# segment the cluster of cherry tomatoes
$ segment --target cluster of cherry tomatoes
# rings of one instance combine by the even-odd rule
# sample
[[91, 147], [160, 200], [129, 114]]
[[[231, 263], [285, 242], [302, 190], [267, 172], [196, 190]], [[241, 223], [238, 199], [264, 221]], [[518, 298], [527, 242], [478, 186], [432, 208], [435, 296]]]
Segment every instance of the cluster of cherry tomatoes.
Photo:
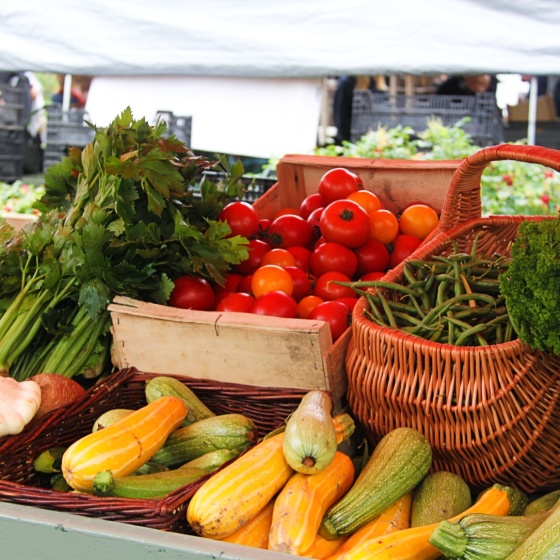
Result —
[[358, 298], [357, 292], [348, 284], [357, 280], [376, 280], [412, 253], [437, 225], [439, 219], [435, 210], [426, 204], [416, 203], [404, 208], [399, 216], [387, 209], [373, 192], [365, 189], [359, 176], [344, 168], [336, 168], [326, 172], [320, 180], [317, 192], [304, 199], [299, 208], [284, 208], [271, 219], [260, 219], [252, 205], [241, 201], [232, 202], [225, 207], [217, 219], [228, 222], [232, 236], [238, 235], [248, 239], [249, 257], [228, 274], [224, 286], [213, 286], [203, 278], [183, 277], [177, 279], [169, 303], [173, 306], [192, 309], [241, 312], [289, 318], [300, 318], [326, 321], [330, 326], [334, 342], [349, 326], [352, 309]]

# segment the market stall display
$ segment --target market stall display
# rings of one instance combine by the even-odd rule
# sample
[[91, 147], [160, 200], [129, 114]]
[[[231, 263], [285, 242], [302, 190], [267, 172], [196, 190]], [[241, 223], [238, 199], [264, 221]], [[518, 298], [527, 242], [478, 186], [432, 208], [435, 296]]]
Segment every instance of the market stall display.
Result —
[[[223, 191], [217, 185], [204, 185], [197, 200], [186, 193], [169, 165], [210, 167], [175, 141], [162, 137], [143, 121], [136, 122], [125, 112], [94, 143], [73, 152], [52, 175], [42, 205], [58, 210], [15, 234], [5, 226], [7, 238], [41, 259], [40, 239], [56, 248], [62, 232], [68, 234], [77, 258], [74, 270], [86, 289], [75, 290], [66, 273], [59, 276], [74, 303], [91, 305], [110, 322], [113, 370], [102, 372], [85, 393], [50, 411], [17, 434], [0, 439], [0, 500], [189, 536], [313, 558], [346, 559], [393, 549], [404, 559], [413, 554], [427, 559], [439, 556], [437, 533], [470, 514], [520, 516], [530, 498], [525, 493], [557, 489], [557, 359], [546, 351], [532, 352], [508, 330], [494, 340], [477, 322], [467, 325], [474, 338], [441, 332], [430, 323], [432, 334], [468, 344], [421, 359], [422, 340], [414, 332], [412, 359], [407, 359], [408, 345], [394, 347], [390, 338], [370, 347], [368, 334], [356, 331], [366, 316], [356, 314], [364, 299], [370, 306], [377, 297], [385, 311], [394, 302], [383, 291], [411, 272], [407, 265], [435, 255], [451, 268], [437, 275], [451, 274], [458, 267], [474, 263], [492, 289], [480, 294], [458, 275], [453, 286], [473, 317], [477, 302], [492, 305], [491, 325], [505, 325], [502, 295], [494, 291], [503, 268], [484, 268], [477, 258], [502, 266], [521, 222], [552, 222], [553, 217], [479, 217], [480, 206], [472, 192], [488, 159], [515, 157], [517, 148], [494, 147], [463, 161], [395, 161], [287, 156], [278, 164], [278, 182], [251, 206], [252, 231], [235, 233], [227, 220], [220, 221], [230, 199], [240, 195], [237, 168]], [[399, 228], [420, 242], [399, 265], [384, 264], [381, 281], [351, 281], [349, 288], [363, 290], [349, 328], [337, 337], [325, 320], [188, 309], [167, 305], [184, 275], [224, 282], [230, 267], [244, 263], [247, 239], [263, 229], [278, 241], [289, 234], [289, 228], [276, 228], [279, 214], [293, 225], [302, 218], [285, 210], [301, 207], [314, 193], [326, 200], [324, 215], [347, 220], [369, 215], [361, 204], [379, 200], [397, 228], [385, 243], [392, 243]], [[434, 394], [450, 396], [443, 424], [427, 431], [419, 420], [427, 399], [407, 417], [405, 396], [411, 394], [404, 382], [390, 391], [370, 391], [371, 368], [382, 369], [376, 388], [409, 372]], [[155, 283], [136, 257], [165, 258], [150, 243], [163, 244], [162, 230], [152, 229], [142, 248], [136, 244], [146, 219], [166, 210], [175, 218], [159, 224], [169, 236], [184, 232], [184, 223], [199, 225], [173, 245], [180, 262], [162, 266]], [[422, 505], [416, 500], [428, 474], [455, 475], [454, 513], [430, 507], [446, 483], [426, 489]], [[130, 280], [132, 268], [144, 279], [124, 294], [114, 287], [114, 268], [99, 266], [105, 256], [114, 267], [123, 244], [131, 248], [125, 269]], [[361, 239], [345, 239], [343, 230], [330, 230], [322, 215], [318, 222], [325, 243], [338, 243], [352, 252], [377, 233], [367, 221]], [[441, 459], [472, 434], [482, 434], [482, 457], [473, 455], [473, 446], [460, 450], [461, 471]], [[556, 153], [522, 147], [517, 157], [558, 167]], [[492, 371], [491, 383], [461, 390], [460, 377]], [[453, 415], [470, 397], [486, 399], [466, 411], [467, 422], [455, 424]], [[5, 371], [13, 377], [28, 378], [6, 347]], [[410, 512], [430, 508], [430, 524], [413, 526]], [[153, 173], [157, 172], [178, 197], [169, 205]], [[28, 284], [42, 302], [51, 279]], [[261, 538], [248, 542], [238, 531], [253, 523]], [[135, 222], [120, 198], [136, 201], [141, 220]], [[435, 314], [416, 306], [422, 315], [408, 326], [414, 331]], [[362, 350], [367, 371], [355, 373], [354, 349]], [[209, 216], [175, 213], [186, 202]], [[125, 144], [131, 135], [147, 141], [148, 149]], [[475, 417], [480, 410], [489, 410], [491, 419], [486, 425]], [[390, 395], [398, 397], [389, 407], [375, 400]], [[415, 295], [422, 279], [417, 277], [406, 288]], [[444, 382], [450, 377], [458, 391], [444, 392]], [[461, 360], [460, 376], [453, 373], [451, 358]], [[370, 418], [382, 418], [382, 431], [373, 430]], [[467, 324], [465, 318], [450, 317], [455, 328]], [[338, 176], [342, 183], [326, 186], [326, 177]], [[501, 425], [490, 446], [488, 440], [496, 422]], [[441, 372], [445, 379], [435, 388], [431, 384]], [[499, 348], [506, 347], [497, 365], [493, 361]], [[511, 448], [517, 453], [513, 467], [508, 461]], [[524, 435], [531, 445], [515, 446]], [[92, 150], [104, 156], [88, 161]], [[194, 237], [204, 249], [187, 244]], [[428, 408], [431, 422], [441, 418]], [[421, 209], [420, 222], [409, 216]], [[395, 336], [392, 325], [380, 327]], [[71, 250], [59, 262], [64, 266]], [[74, 379], [88, 381], [77, 372]]]

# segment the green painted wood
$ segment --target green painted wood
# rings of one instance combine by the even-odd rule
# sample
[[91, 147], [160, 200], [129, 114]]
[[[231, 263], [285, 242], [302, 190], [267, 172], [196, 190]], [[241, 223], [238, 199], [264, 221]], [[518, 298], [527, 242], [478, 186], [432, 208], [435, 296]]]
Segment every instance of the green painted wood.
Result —
[[296, 557], [212, 540], [115, 522], [25, 506], [0, 502], [0, 557], [4, 560], [197, 560], [288, 560]]

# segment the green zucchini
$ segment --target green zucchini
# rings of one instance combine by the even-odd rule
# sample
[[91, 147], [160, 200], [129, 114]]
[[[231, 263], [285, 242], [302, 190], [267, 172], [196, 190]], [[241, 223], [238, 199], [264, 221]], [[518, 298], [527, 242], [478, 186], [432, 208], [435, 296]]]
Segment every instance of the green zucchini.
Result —
[[534, 513], [538, 513], [540, 511], [547, 510], [554, 506], [560, 498], [560, 489], [551, 491], [531, 501], [526, 507], [523, 512], [523, 515], [530, 515]]
[[35, 459], [33, 463], [34, 470], [38, 472], [50, 474], [61, 472], [61, 467], [62, 457], [67, 447], [55, 446], [40, 453]]
[[102, 471], [95, 476], [93, 482], [93, 490], [96, 495], [140, 499], [159, 499], [180, 488], [190, 484], [209, 474], [210, 470], [196, 467], [185, 468], [175, 470], [170, 470], [156, 473], [115, 478], [110, 470]]
[[440, 471], [426, 475], [414, 493], [411, 511], [411, 527], [429, 525], [449, 519], [468, 509], [472, 504], [472, 498], [470, 488], [460, 475], [446, 471]]
[[401, 427], [393, 430], [386, 434], [377, 445], [352, 487], [343, 498], [328, 510], [323, 518], [319, 532], [324, 537], [331, 540], [340, 536], [350, 534], [378, 515], [398, 499], [415, 488], [429, 471], [432, 463], [432, 449], [426, 438], [419, 431], [406, 427]]
[[162, 396], [175, 396], [182, 399], [186, 404], [188, 411], [187, 415], [182, 425], [186, 426], [203, 419], [216, 416], [194, 393], [189, 387], [179, 380], [175, 378], [167, 376], [156, 376], [147, 381], [145, 387], [145, 395], [148, 403]]
[[188, 462], [180, 468], [187, 467], [196, 467], [214, 470], [219, 468], [227, 462], [239, 456], [240, 451], [235, 449], [218, 449], [204, 454]]
[[241, 414], [232, 413], [205, 418], [187, 426], [176, 429], [168, 438], [163, 446], [156, 453], [151, 460], [171, 468], [175, 468], [212, 451], [223, 449], [228, 450], [243, 451], [256, 442], [257, 434], [257, 429], [252, 420]]
[[550, 514], [549, 510], [530, 515], [505, 516], [486, 514], [470, 514], [463, 517], [457, 522], [444, 521], [438, 524], [429, 537], [429, 543], [440, 550], [446, 557], [464, 560], [504, 560], [518, 548], [546, 519]]
[[168, 467], [160, 464], [153, 461], [148, 461], [141, 466], [130, 476], [142, 475], [147, 474], [151, 474], [168, 471]]
[[50, 480], [50, 486], [53, 491], [62, 492], [70, 492], [72, 489], [67, 482], [62, 473], [54, 473]]
[[560, 500], [558, 500], [554, 506], [548, 511], [549, 515], [537, 528], [511, 555], [507, 557], [507, 560], [557, 560], [560, 556]]
[[95, 421], [92, 428], [92, 433], [111, 425], [134, 412], [134, 410], [130, 409], [119, 408], [109, 410], [101, 414]]

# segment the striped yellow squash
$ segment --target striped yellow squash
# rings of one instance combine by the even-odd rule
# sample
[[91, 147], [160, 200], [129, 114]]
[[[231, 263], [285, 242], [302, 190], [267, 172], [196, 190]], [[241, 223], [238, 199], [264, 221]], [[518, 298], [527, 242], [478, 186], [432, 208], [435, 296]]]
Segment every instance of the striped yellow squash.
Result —
[[250, 547], [262, 549], [268, 549], [269, 534], [272, 522], [272, 518], [274, 505], [274, 500], [271, 500], [264, 509], [259, 512], [257, 516], [240, 528], [234, 533], [222, 539], [223, 541]]
[[284, 434], [280, 433], [261, 442], [247, 451], [233, 462], [214, 474], [196, 491], [188, 505], [186, 517], [189, 524], [198, 535], [209, 538], [222, 539], [232, 534], [255, 517], [273, 498], [284, 485], [293, 473], [283, 454], [283, 442]]
[[320, 471], [312, 474], [296, 473], [288, 480], [276, 499], [275, 504], [272, 525], [269, 537], [269, 550], [295, 555], [304, 556], [313, 545], [325, 512], [349, 490], [354, 481], [355, 470], [353, 462], [348, 455], [340, 451], [336, 451], [332, 461]]
[[89, 434], [74, 442], [65, 452], [62, 459], [62, 474], [69, 485], [75, 490], [92, 493], [94, 476], [100, 471], [111, 470], [115, 477], [123, 477], [131, 474], [153, 456], [163, 445], [170, 433], [180, 426], [187, 414], [187, 408], [182, 400], [172, 395], [155, 400], [106, 428]]

